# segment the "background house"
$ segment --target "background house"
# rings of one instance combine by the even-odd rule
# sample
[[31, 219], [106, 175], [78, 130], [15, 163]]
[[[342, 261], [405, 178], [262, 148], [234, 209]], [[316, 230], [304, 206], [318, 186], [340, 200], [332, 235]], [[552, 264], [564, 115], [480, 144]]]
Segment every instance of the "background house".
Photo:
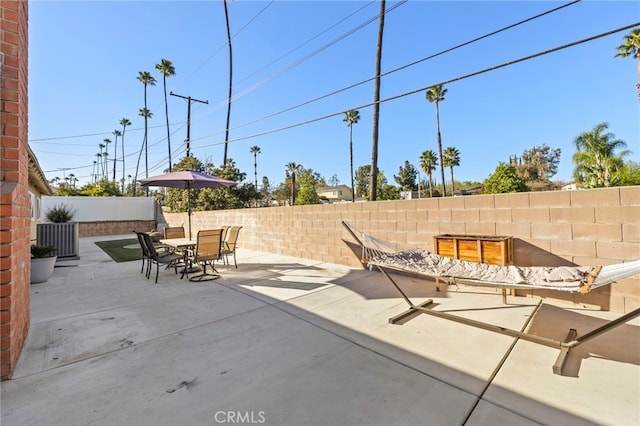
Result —
[[30, 217], [31, 221], [30, 230], [30, 236], [31, 242], [36, 242], [36, 236], [37, 224], [41, 216], [41, 197], [44, 195], [49, 196], [53, 195], [53, 191], [46, 178], [44, 173], [41, 168], [36, 157], [31, 148], [27, 146], [28, 152], [28, 184], [30, 199]]
[[331, 202], [352, 201], [353, 198], [351, 188], [345, 185], [338, 185], [336, 186], [317, 188], [317, 193], [320, 198], [324, 200]]

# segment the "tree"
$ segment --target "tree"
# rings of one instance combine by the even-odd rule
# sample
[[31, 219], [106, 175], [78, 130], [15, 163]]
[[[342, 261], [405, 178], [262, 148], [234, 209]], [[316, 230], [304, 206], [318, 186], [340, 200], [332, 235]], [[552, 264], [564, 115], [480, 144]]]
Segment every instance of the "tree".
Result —
[[455, 192], [455, 187], [454, 178], [453, 167], [460, 165], [460, 154], [458, 150], [454, 147], [448, 147], [444, 149], [443, 158], [443, 164], [445, 167], [449, 167], [451, 176], [452, 194], [456, 193]]
[[112, 133], [115, 137], [114, 148], [113, 170], [113, 175], [112, 179], [115, 183], [116, 179], [116, 171], [117, 151], [117, 147], [118, 137], [122, 135], [121, 131], [117, 129], [112, 132]]
[[630, 57], [638, 59], [638, 74], [637, 93], [640, 100], [640, 27], [632, 30], [629, 34], [624, 36], [623, 38], [625, 42], [617, 47], [618, 53], [613, 57]]
[[257, 180], [257, 154], [261, 153], [260, 147], [256, 146], [252, 146], [249, 151], [253, 154], [254, 158], [254, 177], [255, 185], [256, 189], [258, 187]]
[[378, 168], [377, 164], [378, 156], [378, 140], [380, 87], [381, 67], [384, 26], [386, 4], [385, 0], [380, 0], [379, 26], [378, 28], [375, 73], [374, 90], [373, 119], [372, 146], [372, 157], [370, 173], [370, 201], [376, 201], [377, 197], [377, 182]]
[[627, 161], [629, 162], [625, 162], [624, 166], [620, 174], [620, 184], [624, 186], [640, 185], [640, 163], [631, 161]]
[[[145, 177], [148, 177], [148, 118], [150, 118], [151, 114], [147, 107], [147, 86], [156, 84], [155, 78], [151, 76], [150, 72], [146, 71], [140, 71], [137, 79], [143, 84], [144, 88], [144, 106], [143, 110], [140, 110], [140, 115], [144, 117], [144, 140], [143, 145], [145, 153]], [[149, 190], [147, 186], [147, 196]], [[136, 172], [136, 180], [137, 178], [137, 170]]]
[[231, 37], [229, 15], [228, 16], [227, 0], [224, 0], [223, 3], [224, 8], [229, 52], [229, 84], [228, 95], [227, 110], [225, 132], [225, 140], [223, 160], [223, 164], [225, 164], [227, 159], [227, 155], [229, 134], [232, 98], [233, 67], [233, 61]]
[[[139, 152], [134, 180], [134, 196], [137, 196], [136, 188], [138, 176], [139, 166], [143, 149], [145, 152], [145, 159], [146, 163], [145, 172], [145, 177], [148, 177], [148, 163], [146, 155], [147, 141], [147, 127], [148, 119], [154, 115], [146, 108], [141, 108], [138, 114], [144, 118], [145, 125], [145, 129], [143, 141], [141, 148]], [[148, 195], [149, 188], [147, 186], [146, 190]]]
[[441, 137], [439, 114], [439, 102], [444, 101], [445, 99], [445, 94], [447, 93], [447, 89], [443, 89], [443, 85], [438, 85], [432, 87], [428, 89], [425, 95], [427, 100], [431, 103], [435, 103], [436, 109], [437, 137], [439, 156], [441, 174], [442, 184], [442, 190], [443, 196], [446, 196], [446, 192], [444, 172], [443, 157], [443, 153]]
[[262, 204], [264, 207], [265, 203], [270, 203], [271, 199], [271, 188], [269, 180], [267, 176], [263, 176], [262, 179], [262, 188], [260, 189], [260, 193], [262, 201]]
[[168, 171], [171, 171], [172, 167], [171, 147], [170, 136], [170, 132], [168, 112], [167, 87], [166, 82], [167, 78], [175, 75], [175, 69], [171, 61], [165, 59], [161, 59], [160, 63], [155, 65], [155, 69], [161, 73], [163, 77], [164, 98], [165, 108], [165, 113], [167, 133], [168, 153], [168, 160], [169, 164]]
[[370, 187], [371, 165], [364, 165], [357, 168], [355, 173], [356, 191], [353, 195], [355, 199], [357, 196], [365, 197], [370, 197]]
[[101, 179], [96, 181], [97, 182], [87, 184], [82, 187], [77, 195], [82, 195], [96, 197], [101, 197], [120, 196], [122, 195], [116, 183], [107, 179], [106, 177]]
[[108, 162], [107, 164], [108, 158], [108, 145], [113, 142], [108, 138], [105, 138], [103, 141], [105, 145], [105, 151], [103, 155], [103, 178], [106, 178], [108, 175]]
[[353, 140], [352, 136], [353, 130], [353, 124], [357, 124], [360, 118], [359, 111], [355, 110], [349, 110], [344, 113], [343, 121], [346, 122], [349, 128], [349, 141], [350, 163], [350, 173], [352, 196], [352, 202], [355, 202], [355, 196], [352, 194], [355, 194], [354, 180], [353, 161]]
[[120, 126], [121, 124], [123, 128], [122, 133], [121, 143], [122, 155], [122, 174], [121, 187], [122, 193], [124, 193], [125, 185], [125, 150], [124, 145], [125, 131], [127, 126], [131, 125], [131, 124], [130, 120], [126, 118], [122, 118], [120, 121]]
[[542, 146], [536, 146], [529, 150], [524, 151], [519, 161], [516, 160], [514, 165], [519, 175], [528, 183], [549, 183], [551, 177], [557, 173], [558, 166], [560, 159], [561, 149], [552, 149], [544, 143]]
[[621, 173], [624, 165], [624, 158], [631, 152], [624, 150], [616, 155], [615, 151], [626, 146], [625, 142], [615, 138], [613, 133], [605, 132], [608, 128], [608, 124], [603, 122], [595, 126], [593, 130], [584, 132], [574, 140], [577, 151], [573, 156], [574, 167], [573, 176], [576, 181], [589, 188], [615, 186], [620, 184]]
[[295, 205], [296, 195], [297, 197], [296, 175], [300, 173], [301, 169], [301, 166], [294, 162], [291, 162], [286, 165], [286, 179], [291, 181], [291, 205]]
[[493, 174], [486, 179], [484, 183], [484, 188], [483, 192], [486, 194], [510, 193], [517, 192], [526, 192], [528, 188], [525, 182], [518, 174], [514, 165], [500, 162]]
[[394, 175], [394, 179], [402, 191], [413, 191], [416, 187], [417, 171], [413, 165], [409, 161], [405, 161], [404, 166], [400, 167], [399, 170], [398, 175]]
[[317, 204], [321, 204], [321, 201], [317, 193], [318, 182], [311, 169], [305, 169], [300, 175], [300, 190], [297, 196], [295, 204], [298, 205]]
[[428, 180], [429, 195], [433, 198], [433, 193], [432, 174], [438, 164], [437, 156], [433, 150], [427, 150], [422, 153], [420, 160], [420, 166], [422, 170], [426, 173]]

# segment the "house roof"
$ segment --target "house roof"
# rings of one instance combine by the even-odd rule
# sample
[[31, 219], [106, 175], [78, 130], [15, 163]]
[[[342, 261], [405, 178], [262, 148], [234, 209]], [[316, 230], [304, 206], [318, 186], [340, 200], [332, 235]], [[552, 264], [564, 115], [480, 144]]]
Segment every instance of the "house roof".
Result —
[[53, 195], [53, 190], [47, 180], [45, 175], [40, 166], [37, 158], [35, 154], [28, 145], [28, 169], [29, 183], [36, 187], [43, 195]]

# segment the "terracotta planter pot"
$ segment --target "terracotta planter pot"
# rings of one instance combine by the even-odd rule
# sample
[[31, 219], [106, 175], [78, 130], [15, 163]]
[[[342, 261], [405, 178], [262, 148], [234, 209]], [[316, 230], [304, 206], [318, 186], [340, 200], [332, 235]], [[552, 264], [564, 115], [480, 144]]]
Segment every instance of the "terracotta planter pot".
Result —
[[57, 256], [52, 256], [54, 257], [31, 258], [31, 284], [45, 282], [52, 276], [57, 258]]

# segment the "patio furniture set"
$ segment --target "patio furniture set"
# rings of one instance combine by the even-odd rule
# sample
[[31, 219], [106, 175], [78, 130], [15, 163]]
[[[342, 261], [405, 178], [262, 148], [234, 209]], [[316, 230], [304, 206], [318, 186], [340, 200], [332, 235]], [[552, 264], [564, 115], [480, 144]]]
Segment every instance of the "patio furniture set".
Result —
[[[235, 269], [237, 268], [236, 251], [238, 237], [241, 226], [225, 226], [216, 229], [200, 230], [194, 239], [186, 237], [184, 227], [167, 227], [164, 231], [164, 238], [155, 243], [150, 233], [135, 231], [143, 253], [141, 271], [146, 277], [150, 278], [152, 266], [156, 264], [156, 275], [155, 280], [157, 284], [160, 265], [165, 265], [166, 269], [173, 268], [175, 273], [181, 268], [181, 279], [186, 276], [189, 281], [207, 281], [219, 278], [219, 274], [215, 267], [215, 262], [221, 260], [226, 265], [230, 265], [229, 257], [233, 256]], [[200, 274], [190, 276], [188, 274], [201, 270]], [[211, 272], [206, 269], [209, 265]]]

